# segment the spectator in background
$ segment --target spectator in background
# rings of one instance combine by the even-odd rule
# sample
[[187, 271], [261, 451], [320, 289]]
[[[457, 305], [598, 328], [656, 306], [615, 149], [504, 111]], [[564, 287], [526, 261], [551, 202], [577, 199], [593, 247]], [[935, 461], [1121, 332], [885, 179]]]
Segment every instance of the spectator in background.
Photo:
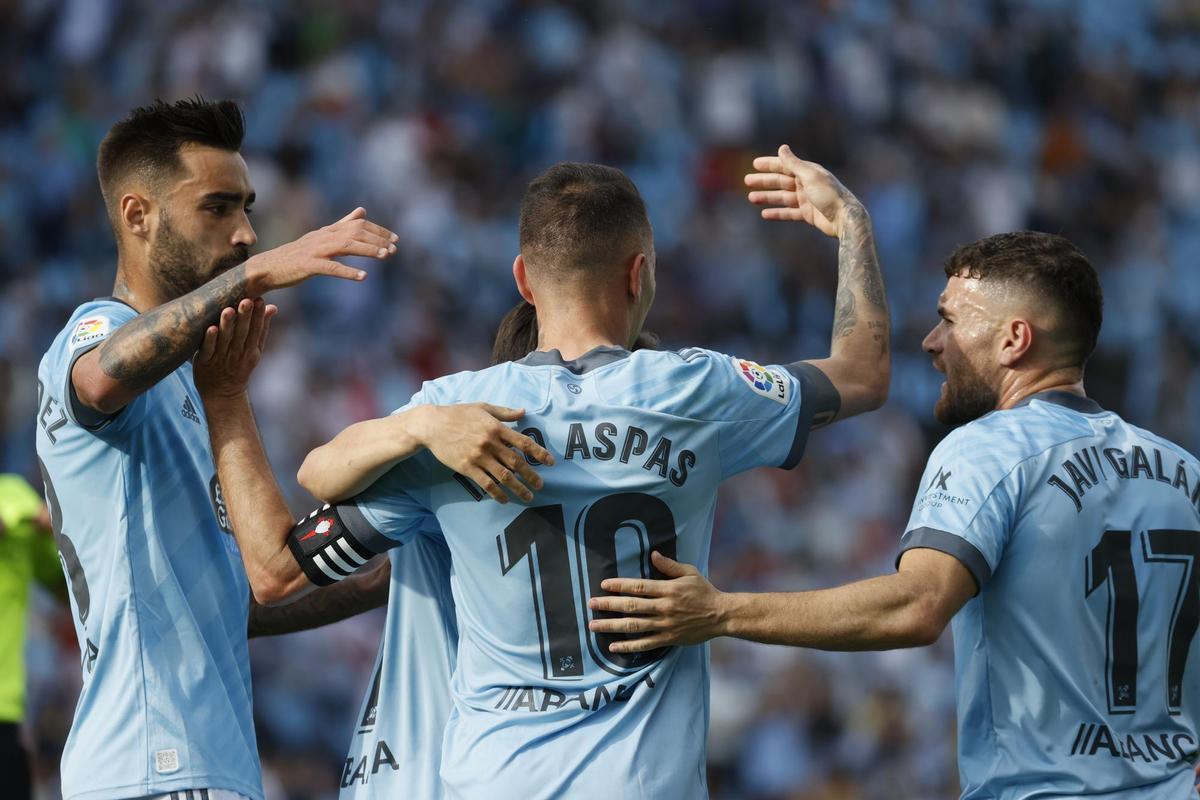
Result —
[[32, 798], [30, 767], [20, 731], [25, 715], [25, 681], [24, 646], [30, 587], [35, 581], [65, 600], [65, 586], [52, 534], [50, 515], [41, 497], [23, 477], [11, 474], [0, 475], [0, 775], [4, 776], [6, 796], [16, 800]]

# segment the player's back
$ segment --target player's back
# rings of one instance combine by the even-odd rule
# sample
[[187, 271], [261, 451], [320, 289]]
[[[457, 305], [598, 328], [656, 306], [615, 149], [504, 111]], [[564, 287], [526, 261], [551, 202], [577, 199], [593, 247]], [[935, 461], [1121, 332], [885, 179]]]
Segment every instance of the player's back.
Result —
[[402, 796], [408, 800], [442, 800], [440, 772], [442, 738], [451, 707], [449, 683], [454, 666], [457, 633], [450, 587], [450, 555], [439, 533], [419, 538], [389, 553], [391, 572], [386, 624], [370, 682], [359, 711], [340, 782], [340, 800], [372, 800]]
[[[476, 373], [464, 373], [427, 384], [415, 401], [441, 404], [478, 400], [527, 409], [518, 428], [553, 452], [558, 464], [542, 472], [546, 484], [531, 505], [486, 503], [478, 488], [422, 457], [389, 476], [373, 494], [405, 485], [417, 504], [434, 512], [451, 550], [460, 639], [457, 667], [452, 682], [455, 704], [445, 735], [443, 773], [450, 797], [703, 797], [708, 699], [707, 648], [685, 647], [635, 655], [616, 654], [608, 648], [616, 637], [588, 632], [588, 599], [604, 593], [599, 584], [608, 577], [656, 576], [648, 561], [652, 549], [706, 568], [717, 487], [723, 477], [759, 465], [792, 466], [800, 455], [811, 419], [803, 421], [802, 380], [781, 368], [767, 368], [699, 349], [674, 353], [600, 348], [573, 362], [564, 362], [552, 351]], [[380, 531], [394, 522], [364, 499], [363, 512]]]
[[983, 589], [954, 619], [959, 707], [960, 764], [965, 798], [1112, 796], [1135, 798], [1191, 797], [1200, 705], [1200, 667], [1193, 640], [1200, 620], [1200, 511], [1200, 464], [1180, 447], [1130, 424], [1083, 398], [1049, 392], [1013, 409], [992, 414], [951, 434], [931, 459], [921, 503], [962, 504], [981, 563], [972, 570], [983, 577]]
[[249, 588], [216, 481], [203, 412], [188, 362], [138, 397], [111, 419], [90, 419], [74, 397], [69, 374], [76, 360], [138, 314], [117, 300], [100, 300], [82, 304], [45, 354], [39, 368], [39, 406], [36, 443], [56, 536], [69, 583], [82, 661], [82, 689], [62, 761], [63, 796], [96, 800], [150, 795], [188, 789], [219, 788], [261, 798], [261, 780], [253, 728], [246, 630]]

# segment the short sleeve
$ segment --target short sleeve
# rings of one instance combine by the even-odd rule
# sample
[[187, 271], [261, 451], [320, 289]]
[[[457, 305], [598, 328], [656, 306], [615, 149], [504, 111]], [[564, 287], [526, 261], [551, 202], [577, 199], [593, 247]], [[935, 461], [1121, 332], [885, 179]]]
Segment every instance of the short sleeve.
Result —
[[424, 532], [436, 529], [429, 503], [430, 475], [428, 466], [420, 456], [414, 456], [400, 463], [355, 498], [333, 506], [327, 505], [313, 511], [295, 525], [287, 540], [289, 549], [311, 582], [319, 586], [329, 585], [351, 575], [369, 561], [372, 556], [403, 545]]
[[86, 430], [96, 432], [108, 426], [117, 416], [128, 415], [129, 407], [111, 415], [107, 415], [83, 405], [78, 399], [71, 377], [74, 365], [83, 356], [95, 349], [123, 325], [138, 316], [138, 312], [125, 304], [110, 299], [86, 304], [78, 308], [68, 324], [65, 339], [55, 353], [55, 360], [49, 367], [55, 376], [54, 385], [63, 401], [65, 411], [70, 420]]
[[927, 463], [896, 562], [908, 550], [918, 548], [935, 549], [955, 557], [968, 569], [981, 590], [999, 564], [1015, 521], [1017, 496], [1014, 467], [1010, 460], [994, 458], [981, 438], [962, 428], [952, 433], [937, 447]]
[[694, 373], [698, 384], [688, 416], [712, 422], [718, 426], [722, 479], [761, 466], [773, 466], [790, 469], [799, 463], [815, 418], [823, 409], [836, 411], [837, 394], [830, 381], [818, 368], [806, 363], [764, 366], [754, 361], [701, 349], [692, 349], [679, 352], [686, 363], [685, 372]]

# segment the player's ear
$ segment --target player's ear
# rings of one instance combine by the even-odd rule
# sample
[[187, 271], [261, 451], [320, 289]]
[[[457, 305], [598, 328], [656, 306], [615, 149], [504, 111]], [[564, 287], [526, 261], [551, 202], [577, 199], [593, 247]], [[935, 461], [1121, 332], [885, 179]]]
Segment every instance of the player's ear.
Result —
[[122, 229], [131, 235], [138, 238], [147, 239], [150, 233], [150, 202], [145, 196], [134, 193], [126, 193], [121, 197], [119, 207], [119, 217]]
[[536, 305], [532, 288], [529, 281], [525, 262], [522, 255], [518, 254], [513, 263], [512, 270], [515, 283], [523, 299], [531, 305]]
[[1034, 338], [1034, 329], [1029, 321], [1021, 318], [1016, 318], [1007, 321], [1001, 333], [999, 360], [1002, 367], [1014, 367], [1032, 347]]
[[630, 259], [627, 265], [627, 292], [636, 305], [642, 298], [642, 293], [645, 289], [643, 272], [647, 269], [646, 257], [644, 253], [639, 252]]

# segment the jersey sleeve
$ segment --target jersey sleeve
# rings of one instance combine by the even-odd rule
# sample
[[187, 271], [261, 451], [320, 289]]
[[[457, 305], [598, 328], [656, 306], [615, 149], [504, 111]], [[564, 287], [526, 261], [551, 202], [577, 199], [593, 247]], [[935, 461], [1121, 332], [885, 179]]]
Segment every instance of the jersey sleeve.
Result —
[[970, 572], [980, 590], [999, 564], [1015, 521], [1017, 492], [1012, 461], [995, 458], [985, 439], [961, 427], [952, 433], [935, 449], [926, 466], [905, 533], [901, 540], [897, 563], [906, 551], [916, 548], [929, 548], [955, 556]]
[[138, 316], [137, 310], [116, 301], [102, 301], [81, 306], [71, 318], [65, 339], [55, 352], [55, 357], [50, 367], [53, 376], [54, 390], [60, 393], [65, 411], [70, 420], [86, 430], [96, 432], [108, 427], [118, 416], [130, 417], [135, 416], [141, 395], [124, 408], [111, 415], [87, 407], [79, 401], [71, 377], [74, 366], [79, 359], [99, 346], [121, 326]]
[[800, 462], [812, 425], [836, 414], [840, 399], [831, 382], [818, 368], [806, 363], [764, 366], [750, 360], [697, 348], [681, 351], [688, 383], [694, 383], [688, 416], [717, 424], [722, 479], [761, 466], [775, 466], [791, 470]]
[[437, 530], [430, 502], [430, 487], [433, 480], [425, 451], [401, 462], [355, 498], [332, 506], [326, 505], [312, 512], [295, 525], [288, 538], [288, 547], [310, 581], [319, 586], [330, 585], [354, 573], [375, 555], [408, 543], [416, 536]]

